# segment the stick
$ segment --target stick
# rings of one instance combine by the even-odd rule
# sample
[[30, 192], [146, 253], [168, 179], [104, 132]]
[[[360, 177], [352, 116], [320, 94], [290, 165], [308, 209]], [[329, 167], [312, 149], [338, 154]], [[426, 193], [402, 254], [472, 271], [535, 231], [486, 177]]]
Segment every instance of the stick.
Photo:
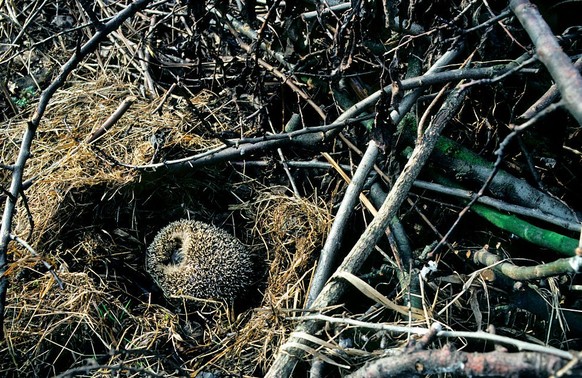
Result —
[[569, 57], [564, 53], [550, 28], [544, 20], [536, 7], [527, 0], [511, 0], [510, 5], [511, 9], [517, 17], [535, 46], [538, 59], [544, 64], [555, 81], [565, 102], [565, 106], [576, 119], [581, 126], [582, 124], [582, 77], [572, 63]]

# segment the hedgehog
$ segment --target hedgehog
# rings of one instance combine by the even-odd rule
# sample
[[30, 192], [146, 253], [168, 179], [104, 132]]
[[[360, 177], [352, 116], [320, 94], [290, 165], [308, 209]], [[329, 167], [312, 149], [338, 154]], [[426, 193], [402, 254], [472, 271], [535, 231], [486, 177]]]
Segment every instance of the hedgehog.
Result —
[[198, 221], [186, 220], [180, 220], [171, 223], [161, 229], [147, 249], [145, 263], [146, 270], [160, 288], [166, 297], [193, 297], [203, 299], [234, 301], [246, 293], [252, 279], [253, 266], [251, 257], [246, 247], [237, 239], [225, 231], [212, 225]]

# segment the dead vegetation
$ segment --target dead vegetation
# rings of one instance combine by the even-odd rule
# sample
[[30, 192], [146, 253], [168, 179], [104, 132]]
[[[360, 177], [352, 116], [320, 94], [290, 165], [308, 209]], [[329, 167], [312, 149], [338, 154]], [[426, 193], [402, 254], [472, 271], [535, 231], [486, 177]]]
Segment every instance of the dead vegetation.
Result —
[[[22, 1], [0, 2], [0, 70], [2, 77], [0, 140], [0, 200], [4, 203], [2, 285], [6, 284], [0, 370], [3, 376], [281, 376], [310, 374], [314, 376], [419, 375], [508, 375], [539, 376], [576, 371], [580, 337], [579, 238], [581, 135], [577, 117], [576, 89], [567, 88], [534, 57], [536, 50], [523, 27], [522, 2], [354, 2], [348, 3], [214, 2], [137, 0], [103, 3]], [[211, 301], [183, 302], [166, 299], [144, 271], [144, 250], [160, 228], [181, 217], [202, 220], [228, 230], [251, 248], [258, 269], [251, 294], [232, 304]], [[573, 5], [563, 3], [542, 10], [567, 55], [575, 60], [580, 49], [579, 26], [569, 19]], [[532, 106], [545, 91], [550, 100], [543, 106]], [[453, 369], [456, 360], [470, 360], [465, 369]], [[565, 101], [548, 89], [556, 81]]]

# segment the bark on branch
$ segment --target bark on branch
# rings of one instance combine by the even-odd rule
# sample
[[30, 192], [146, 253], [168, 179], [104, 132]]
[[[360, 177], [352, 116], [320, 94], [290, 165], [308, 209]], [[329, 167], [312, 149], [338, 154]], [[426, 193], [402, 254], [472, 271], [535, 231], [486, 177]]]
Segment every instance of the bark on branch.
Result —
[[582, 77], [572, 63], [570, 58], [562, 50], [556, 38], [535, 5], [531, 4], [529, 0], [513, 0], [509, 3], [511, 8], [530, 37], [536, 49], [536, 53], [540, 61], [544, 64], [555, 81], [567, 108], [576, 119], [581, 126], [582, 124]]
[[470, 353], [445, 348], [438, 350], [425, 350], [389, 357], [382, 358], [369, 363], [347, 377], [354, 378], [381, 377], [417, 377], [429, 374], [451, 374], [457, 376], [485, 376], [496, 377], [500, 376], [521, 377], [547, 377], [559, 370], [564, 364], [564, 360], [556, 356], [541, 353], [531, 352], [509, 353], [496, 351], [487, 353]]

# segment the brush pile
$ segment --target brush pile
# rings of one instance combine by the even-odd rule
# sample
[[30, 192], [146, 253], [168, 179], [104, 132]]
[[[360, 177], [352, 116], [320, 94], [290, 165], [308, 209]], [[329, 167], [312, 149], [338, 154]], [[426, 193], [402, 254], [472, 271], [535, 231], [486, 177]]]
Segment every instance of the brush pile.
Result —
[[[582, 101], [579, 53], [582, 39], [578, 1], [536, 8], [527, 1], [454, 2], [287, 2], [137, 1], [95, 2], [0, 1], [0, 203], [4, 208], [0, 246], [0, 297], [3, 313], [0, 367], [1, 376], [306, 376], [516, 375], [533, 376], [575, 372], [582, 328], [580, 221], [582, 177]], [[234, 235], [248, 247], [256, 267], [249, 295], [233, 302], [166, 298], [144, 269], [145, 251], [159, 230], [179, 218], [208, 222]]]

